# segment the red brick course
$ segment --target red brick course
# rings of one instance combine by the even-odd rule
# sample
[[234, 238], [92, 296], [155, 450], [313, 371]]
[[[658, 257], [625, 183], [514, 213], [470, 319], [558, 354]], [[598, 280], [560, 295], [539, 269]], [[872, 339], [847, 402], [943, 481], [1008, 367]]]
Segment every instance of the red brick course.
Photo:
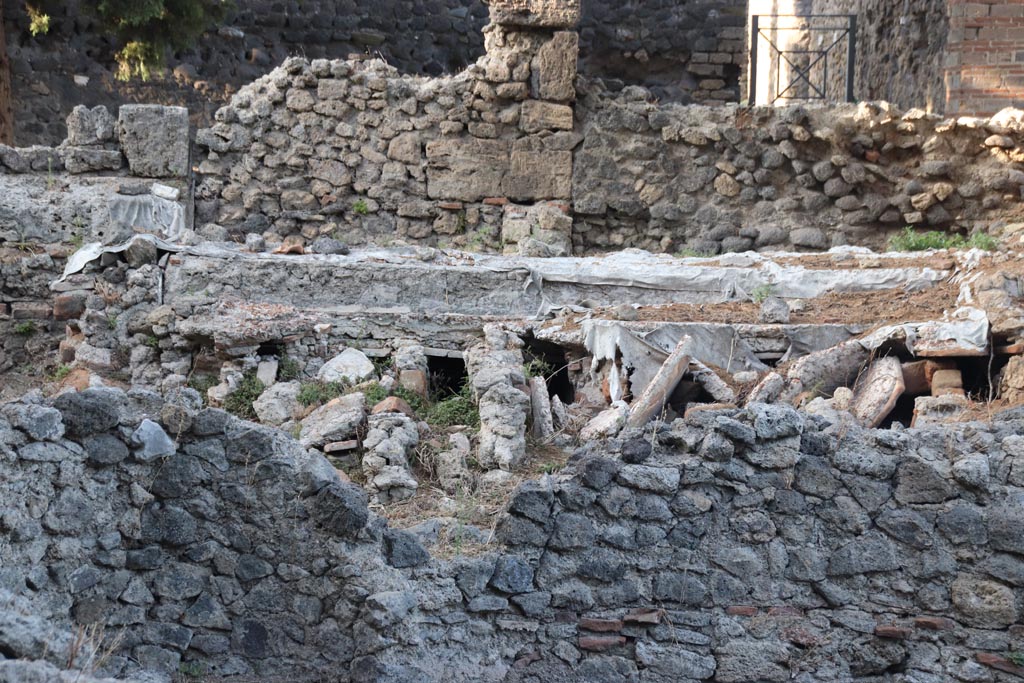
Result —
[[948, 0], [950, 27], [946, 68], [946, 113], [959, 115], [990, 115], [1007, 106], [1024, 106], [1024, 0]]

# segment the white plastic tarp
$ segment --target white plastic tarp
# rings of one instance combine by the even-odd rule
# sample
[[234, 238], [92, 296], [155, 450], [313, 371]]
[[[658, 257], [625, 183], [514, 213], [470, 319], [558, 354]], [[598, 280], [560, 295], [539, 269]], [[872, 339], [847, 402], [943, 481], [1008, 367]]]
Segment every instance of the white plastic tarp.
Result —
[[962, 307], [947, 315], [944, 320], [915, 323], [904, 323], [883, 327], [858, 341], [867, 349], [872, 350], [891, 340], [902, 340], [910, 354], [925, 356], [934, 355], [985, 356], [989, 350], [989, 322], [985, 311], [971, 307]]

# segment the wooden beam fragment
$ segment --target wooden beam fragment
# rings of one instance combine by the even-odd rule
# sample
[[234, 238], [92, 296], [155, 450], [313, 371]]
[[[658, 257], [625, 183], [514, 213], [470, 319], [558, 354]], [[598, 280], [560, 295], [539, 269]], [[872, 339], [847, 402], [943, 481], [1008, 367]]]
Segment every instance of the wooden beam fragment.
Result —
[[904, 393], [905, 387], [902, 368], [899, 360], [894, 357], [886, 357], [873, 361], [864, 376], [856, 383], [853, 400], [851, 404], [851, 412], [862, 425], [870, 428], [877, 427], [892, 411], [899, 397]]
[[646, 424], [661, 411], [672, 392], [688, 369], [691, 361], [690, 347], [691, 337], [684, 335], [659, 369], [650, 383], [630, 407], [625, 427], [640, 427]]

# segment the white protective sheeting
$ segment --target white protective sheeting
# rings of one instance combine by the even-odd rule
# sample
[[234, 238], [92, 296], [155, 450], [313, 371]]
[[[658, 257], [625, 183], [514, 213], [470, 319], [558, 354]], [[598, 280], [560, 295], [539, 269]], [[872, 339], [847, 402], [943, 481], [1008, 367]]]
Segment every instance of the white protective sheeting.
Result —
[[901, 266], [902, 257], [886, 255], [877, 257], [892, 261], [892, 267], [864, 269], [810, 269], [797, 265], [780, 264], [773, 260], [788, 255], [776, 254], [770, 256], [756, 253], [732, 254], [715, 259], [682, 259], [631, 249], [600, 257], [520, 258], [477, 255], [473, 258], [477, 265], [502, 270], [512, 267], [527, 267], [533, 274], [535, 284], [543, 289], [544, 283], [565, 283], [687, 292], [706, 302], [722, 302], [730, 300], [751, 300], [758, 287], [769, 286], [775, 296], [793, 299], [815, 298], [827, 293], [862, 292], [905, 287], [915, 289], [933, 286], [949, 275], [947, 270]]
[[947, 313], [944, 320], [915, 323], [903, 323], [884, 327], [858, 340], [867, 350], [875, 350], [885, 343], [893, 340], [902, 341], [911, 354], [924, 357], [937, 356], [983, 356], [989, 353], [989, 322], [985, 311], [971, 307], [960, 307], [951, 314]]
[[57, 282], [63, 281], [71, 275], [80, 272], [90, 263], [98, 259], [105, 253], [122, 253], [139, 241], [147, 241], [153, 243], [160, 250], [170, 252], [179, 252], [185, 250], [183, 246], [176, 245], [149, 234], [139, 234], [118, 245], [105, 245], [99, 242], [87, 243], [77, 250], [69, 257], [62, 274]]
[[690, 325], [683, 327], [664, 325], [646, 333], [637, 333], [614, 321], [602, 320], [587, 320], [582, 323], [585, 346], [592, 356], [591, 372], [596, 374], [602, 361], [611, 361], [609, 386], [613, 401], [621, 399], [620, 390], [622, 373], [630, 370], [630, 390], [634, 396], [639, 395], [650, 383], [679, 341], [687, 336], [691, 338], [690, 356], [696, 366], [710, 365], [732, 372], [752, 369], [760, 371], [769, 369], [757, 359], [750, 348], [731, 327]]

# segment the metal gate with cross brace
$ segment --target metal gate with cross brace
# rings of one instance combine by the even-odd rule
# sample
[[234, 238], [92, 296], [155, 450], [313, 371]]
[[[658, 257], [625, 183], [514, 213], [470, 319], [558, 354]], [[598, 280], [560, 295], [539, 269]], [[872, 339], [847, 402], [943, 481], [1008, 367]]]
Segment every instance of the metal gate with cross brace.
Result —
[[856, 15], [751, 15], [751, 25], [749, 95], [749, 103], [773, 105], [780, 101], [854, 101], [854, 75], [855, 71], [857, 19]]

